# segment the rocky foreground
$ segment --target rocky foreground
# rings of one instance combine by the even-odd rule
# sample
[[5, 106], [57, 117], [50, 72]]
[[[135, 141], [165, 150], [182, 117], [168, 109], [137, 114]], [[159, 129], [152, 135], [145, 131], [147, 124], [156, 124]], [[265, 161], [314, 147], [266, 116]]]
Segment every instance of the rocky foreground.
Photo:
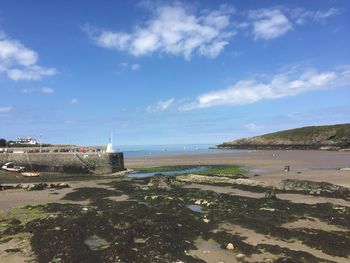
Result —
[[[350, 192], [348, 188], [328, 183], [314, 182], [302, 180], [286, 180], [275, 186], [254, 180], [254, 176], [247, 174], [214, 173], [210, 174], [187, 174], [171, 177], [160, 174], [146, 178], [127, 178], [102, 182], [87, 186], [72, 187], [57, 201], [39, 205], [23, 206], [12, 210], [0, 221], [0, 258], [8, 260], [16, 256], [28, 261], [39, 262], [241, 262], [350, 262]], [[34, 191], [10, 190], [2, 192], [10, 199], [9, 191], [19, 191], [30, 194]], [[55, 196], [66, 189], [58, 189]], [[37, 192], [53, 190], [45, 189]]]

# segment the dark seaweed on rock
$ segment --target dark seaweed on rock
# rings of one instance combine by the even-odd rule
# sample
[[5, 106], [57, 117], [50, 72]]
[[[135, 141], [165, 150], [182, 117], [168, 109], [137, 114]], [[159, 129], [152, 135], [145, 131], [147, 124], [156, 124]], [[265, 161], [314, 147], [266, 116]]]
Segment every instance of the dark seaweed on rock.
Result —
[[[174, 186], [169, 188], [149, 187], [150, 178], [119, 181], [108, 183], [109, 189], [99, 188], [80, 188], [65, 196], [65, 200], [90, 200], [89, 205], [84, 206], [77, 204], [61, 204], [55, 203], [34, 207], [54, 216], [46, 216], [34, 219], [24, 225], [16, 221], [9, 222], [3, 236], [24, 232], [32, 233], [31, 243], [38, 262], [173, 262], [179, 261], [188, 262], [204, 262], [187, 254], [188, 250], [195, 249], [195, 240], [200, 237], [206, 240], [213, 239], [225, 248], [229, 242], [234, 244], [236, 253], [242, 253], [248, 256], [268, 252], [277, 256], [276, 262], [329, 262], [305, 252], [295, 251], [283, 247], [261, 244], [254, 246], [246, 242], [244, 237], [219, 230], [221, 223], [235, 224], [253, 230], [259, 233], [282, 239], [296, 239], [313, 248], [319, 249], [330, 255], [346, 257], [350, 254], [350, 245], [349, 232], [329, 232], [318, 230], [293, 230], [280, 227], [285, 223], [308, 217], [313, 217], [334, 225], [350, 229], [350, 208], [335, 209], [331, 204], [308, 205], [291, 203], [283, 200], [265, 198], [257, 199], [194, 189]], [[198, 199], [207, 201], [208, 205], [203, 207], [203, 213], [192, 212], [187, 206]], [[116, 202], [106, 197], [124, 194], [129, 195], [129, 200]], [[96, 242], [94, 247], [91, 242]]]

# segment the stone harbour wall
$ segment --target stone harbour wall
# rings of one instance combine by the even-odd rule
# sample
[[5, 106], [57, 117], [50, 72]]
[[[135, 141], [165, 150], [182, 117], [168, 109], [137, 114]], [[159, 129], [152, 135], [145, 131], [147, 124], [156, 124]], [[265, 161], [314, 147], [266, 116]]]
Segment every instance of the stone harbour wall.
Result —
[[47, 172], [79, 173], [104, 174], [109, 174], [124, 170], [124, 160], [123, 153], [120, 152], [116, 153], [82, 153], [71, 153], [0, 153], [0, 164], [1, 166], [7, 162], [14, 162], [16, 166], [24, 166], [26, 171]]

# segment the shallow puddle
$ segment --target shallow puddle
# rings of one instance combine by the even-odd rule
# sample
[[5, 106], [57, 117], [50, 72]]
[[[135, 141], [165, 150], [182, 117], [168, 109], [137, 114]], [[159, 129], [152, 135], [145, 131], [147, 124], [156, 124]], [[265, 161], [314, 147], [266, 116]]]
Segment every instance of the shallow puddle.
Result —
[[204, 213], [201, 206], [200, 205], [196, 205], [190, 204], [192, 205], [187, 205], [187, 209], [188, 208], [193, 211], [195, 212]]

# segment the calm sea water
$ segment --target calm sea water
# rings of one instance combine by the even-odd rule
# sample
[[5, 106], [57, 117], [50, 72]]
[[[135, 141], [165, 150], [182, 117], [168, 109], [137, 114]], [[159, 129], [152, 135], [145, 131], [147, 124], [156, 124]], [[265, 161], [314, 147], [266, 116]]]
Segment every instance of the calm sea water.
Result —
[[204, 153], [211, 153], [227, 151], [238, 152], [242, 150], [230, 150], [210, 149], [208, 148], [216, 144], [183, 144], [181, 145], [128, 145], [116, 147], [115, 148], [120, 151], [124, 152], [124, 157], [131, 157], [154, 156], [161, 156], [181, 154]]

